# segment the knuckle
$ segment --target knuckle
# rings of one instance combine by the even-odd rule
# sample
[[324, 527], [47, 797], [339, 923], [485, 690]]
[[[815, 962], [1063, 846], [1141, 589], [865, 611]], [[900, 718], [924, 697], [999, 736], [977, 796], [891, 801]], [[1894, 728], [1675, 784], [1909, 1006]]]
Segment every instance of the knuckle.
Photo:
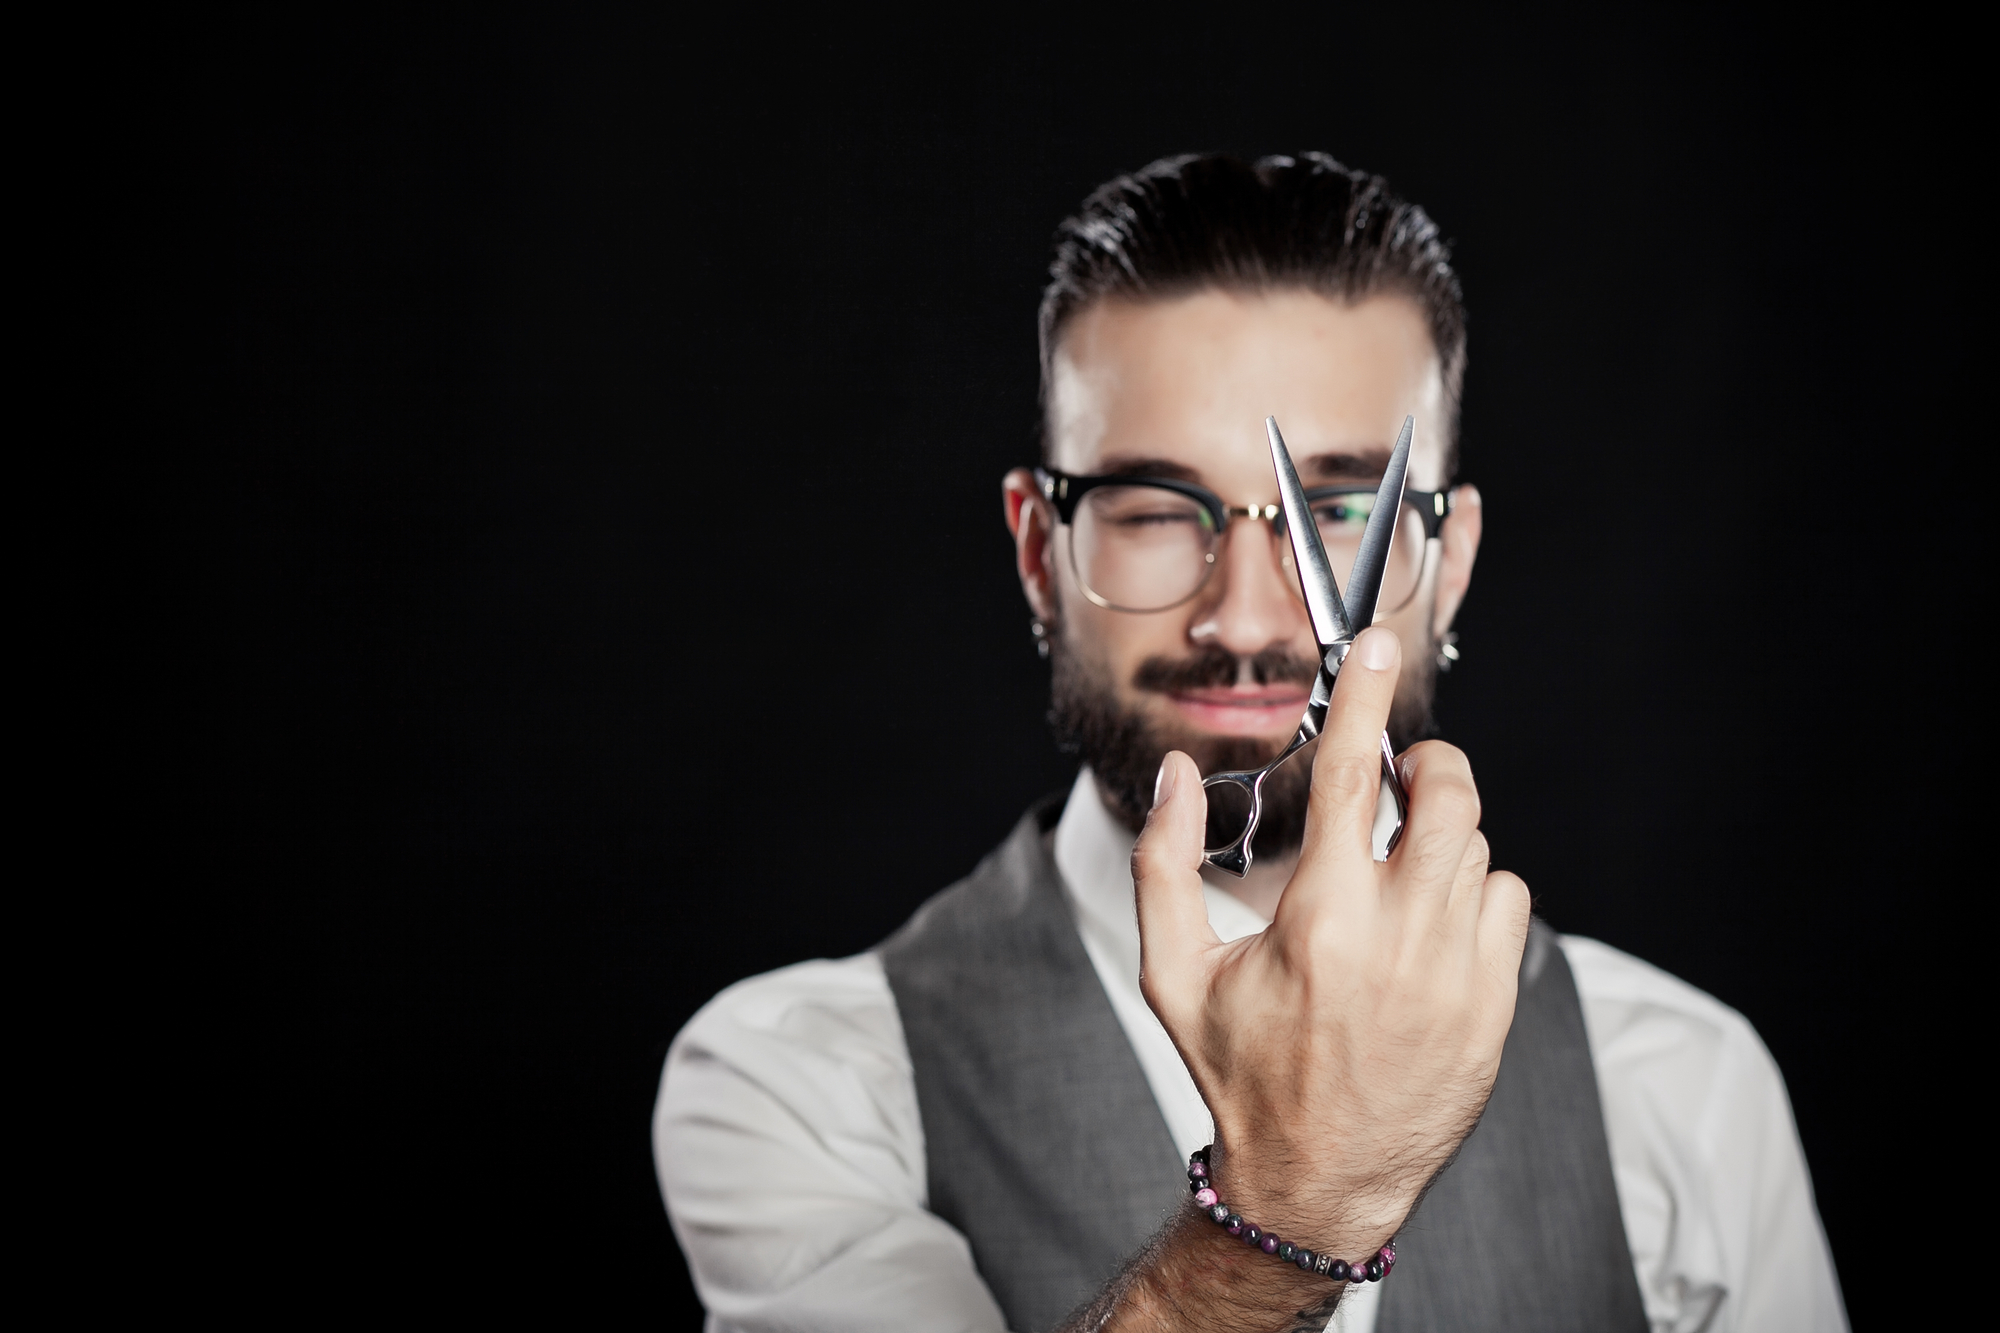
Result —
[[1450, 827], [1476, 829], [1482, 816], [1481, 802], [1476, 788], [1468, 780], [1436, 782], [1424, 790], [1423, 799], [1434, 814]]
[[1287, 936], [1283, 943], [1286, 962], [1295, 970], [1302, 973], [1312, 970], [1315, 960], [1337, 955], [1347, 931], [1333, 912], [1320, 912], [1313, 915], [1304, 928]]
[[1434, 828], [1413, 841], [1407, 867], [1418, 882], [1447, 886], [1456, 881], [1462, 864], [1459, 854], [1459, 841], [1445, 828]]
[[1342, 803], [1366, 797], [1372, 800], [1379, 784], [1379, 760], [1371, 754], [1366, 760], [1344, 757], [1333, 759], [1314, 775], [1316, 786], [1323, 785], [1327, 796]]
[[1134, 844], [1130, 859], [1130, 868], [1133, 879], [1137, 883], [1170, 867], [1170, 857], [1165, 834], [1156, 818], [1149, 817]]
[[1497, 901], [1506, 912], [1524, 923], [1532, 909], [1532, 899], [1528, 887], [1520, 877], [1509, 872], [1501, 871], [1488, 874], [1485, 885], [1485, 893], [1489, 900]]

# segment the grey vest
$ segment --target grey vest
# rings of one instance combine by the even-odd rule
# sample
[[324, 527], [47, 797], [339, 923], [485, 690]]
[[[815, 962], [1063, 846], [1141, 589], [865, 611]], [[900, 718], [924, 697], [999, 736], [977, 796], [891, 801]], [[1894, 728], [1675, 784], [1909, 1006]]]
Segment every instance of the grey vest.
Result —
[[[1065, 902], [1046, 836], [1062, 806], [1054, 800], [1037, 805], [967, 879], [937, 894], [879, 948], [910, 1049], [926, 1141], [930, 1209], [967, 1236], [978, 1267], [1014, 1330], [1046, 1330], [1093, 1296], [1186, 1198], [1184, 1168], [1148, 1084], [1087, 956]], [[1399, 1234], [1397, 1271], [1384, 1283], [1380, 1333], [1410, 1330], [1644, 1330], [1646, 1326], [1615, 1191], [1598, 1094], [1573, 979], [1550, 928], [1536, 920], [1524, 955], [1519, 1003], [1492, 1098], [1479, 1125]]]

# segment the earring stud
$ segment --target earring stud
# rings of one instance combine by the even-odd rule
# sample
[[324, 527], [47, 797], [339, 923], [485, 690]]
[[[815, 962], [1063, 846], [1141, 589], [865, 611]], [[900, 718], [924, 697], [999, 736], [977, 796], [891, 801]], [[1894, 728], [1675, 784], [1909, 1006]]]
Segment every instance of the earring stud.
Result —
[[1030, 629], [1036, 643], [1036, 650], [1039, 658], [1046, 660], [1049, 656], [1051, 651], [1047, 628], [1039, 618], [1031, 619]]
[[1437, 669], [1441, 672], [1447, 672], [1460, 660], [1461, 655], [1456, 645], [1459, 637], [1455, 631], [1447, 631], [1438, 641], [1436, 660]]

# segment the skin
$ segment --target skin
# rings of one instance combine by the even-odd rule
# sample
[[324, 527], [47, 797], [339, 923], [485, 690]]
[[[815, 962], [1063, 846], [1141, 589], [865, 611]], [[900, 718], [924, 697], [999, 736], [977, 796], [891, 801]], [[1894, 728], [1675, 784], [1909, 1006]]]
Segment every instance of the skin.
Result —
[[[1381, 296], [1350, 305], [1304, 291], [1283, 289], [1259, 295], [1206, 290], [1170, 302], [1099, 302], [1072, 320], [1053, 357], [1050, 412], [1053, 466], [1083, 476], [1139, 467], [1200, 482], [1234, 505], [1274, 503], [1278, 499], [1262, 422], [1275, 413], [1306, 485], [1376, 481], [1406, 414], [1416, 417], [1408, 485], [1430, 491], [1444, 485], [1445, 402], [1438, 358], [1420, 310], [1405, 297]], [[1070, 579], [1053, 508], [1041, 499], [1031, 472], [1018, 468], [1003, 478], [1003, 497], [1024, 594], [1038, 618], [1062, 626], [1068, 645], [1114, 683], [1123, 707], [1200, 732], [1263, 738], [1273, 755], [1291, 739], [1306, 704], [1305, 686], [1256, 687], [1245, 670], [1234, 689], [1171, 697], [1140, 690], [1131, 684], [1138, 663], [1154, 655], [1178, 657], [1199, 644], [1218, 644], [1243, 660], [1280, 643], [1307, 660], [1319, 656], [1296, 581], [1270, 525], [1233, 520], [1219, 551], [1217, 570], [1197, 598], [1167, 611], [1140, 615], [1100, 608], [1078, 594]], [[1378, 619], [1408, 645], [1426, 644], [1446, 632], [1466, 593], [1481, 536], [1483, 513], [1477, 490], [1461, 485], [1423, 584], [1404, 609]], [[1296, 855], [1260, 860], [1246, 880], [1215, 880], [1269, 919], [1296, 863]], [[1310, 748], [1289, 762], [1311, 762]]]
[[[1343, 670], [1315, 753], [1311, 796], [1303, 848], [1234, 890], [1273, 919], [1268, 931], [1224, 945], [1208, 927], [1200, 869], [1206, 801], [1192, 760], [1169, 753], [1133, 859], [1145, 992], [1216, 1118], [1215, 1178], [1226, 1202], [1265, 1227], [1347, 1259], [1363, 1258], [1387, 1241], [1474, 1123], [1490, 1092], [1512, 1013], [1530, 900], [1519, 878], [1489, 871], [1477, 791], [1463, 753], [1439, 741], [1416, 744], [1398, 760], [1411, 803], [1404, 841], [1385, 865], [1370, 859], [1380, 736], [1397, 689], [1406, 641], [1422, 646], [1448, 626], [1468, 583], [1480, 531], [1477, 495], [1462, 487], [1426, 586], [1405, 611], [1360, 634]], [[1309, 292], [1203, 292], [1165, 302], [1098, 304], [1074, 320], [1056, 353], [1051, 408], [1056, 466], [1085, 474], [1143, 462], [1175, 468], [1237, 504], [1276, 501], [1261, 420], [1276, 413], [1307, 482], [1341, 480], [1385, 453], [1407, 411], [1418, 417], [1411, 485], [1434, 490], [1442, 481], [1443, 400], [1435, 350], [1416, 307], [1396, 296], [1347, 305]], [[1064, 585], [1055, 555], [1064, 536], [1024, 470], [1002, 483], [1024, 591], [1032, 607], [1110, 674], [1126, 704], [1191, 731], [1269, 737], [1273, 752], [1292, 734], [1305, 696], [1248, 682], [1191, 697], [1150, 696], [1128, 684], [1139, 661], [1213, 642], [1244, 658], [1276, 643], [1311, 656], [1316, 647], [1289, 571], [1263, 525], [1232, 523], [1215, 577], [1192, 603], [1146, 616], [1100, 610]], [[1088, 1329], [1288, 1328], [1323, 1323], [1335, 1295], [1328, 1282], [1254, 1253], [1188, 1208], [1073, 1323]]]

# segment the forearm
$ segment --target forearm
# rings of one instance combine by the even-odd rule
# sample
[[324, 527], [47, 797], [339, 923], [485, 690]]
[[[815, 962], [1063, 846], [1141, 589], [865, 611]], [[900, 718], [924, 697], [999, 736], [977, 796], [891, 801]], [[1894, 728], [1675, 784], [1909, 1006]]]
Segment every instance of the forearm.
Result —
[[1092, 1303], [1063, 1325], [1063, 1333], [1132, 1333], [1171, 1330], [1181, 1333], [1229, 1333], [1304, 1330], [1321, 1333], [1346, 1285], [1299, 1269], [1245, 1245], [1189, 1207], [1172, 1218]]
[[[1394, 635], [1372, 628], [1355, 640], [1319, 738], [1306, 841], [1270, 929], [1225, 943], [1208, 923], [1199, 871], [1208, 810], [1199, 772], [1185, 754], [1168, 754], [1132, 861], [1142, 948], [1141, 987], [1215, 1117], [1216, 1144], [1189, 1167], [1201, 1203], [1310, 1247], [1345, 1266], [1372, 1260], [1474, 1125], [1491, 1090], [1512, 1016], [1531, 903], [1519, 879], [1492, 872], [1465, 756], [1436, 742], [1413, 748], [1399, 763], [1411, 804], [1405, 836], [1388, 863], [1372, 860], [1372, 829], [1379, 795], [1381, 734], [1394, 690], [1399, 651]], [[1252, 1249], [1188, 1207], [1070, 1327], [1086, 1330], [1324, 1329], [1344, 1286]]]

